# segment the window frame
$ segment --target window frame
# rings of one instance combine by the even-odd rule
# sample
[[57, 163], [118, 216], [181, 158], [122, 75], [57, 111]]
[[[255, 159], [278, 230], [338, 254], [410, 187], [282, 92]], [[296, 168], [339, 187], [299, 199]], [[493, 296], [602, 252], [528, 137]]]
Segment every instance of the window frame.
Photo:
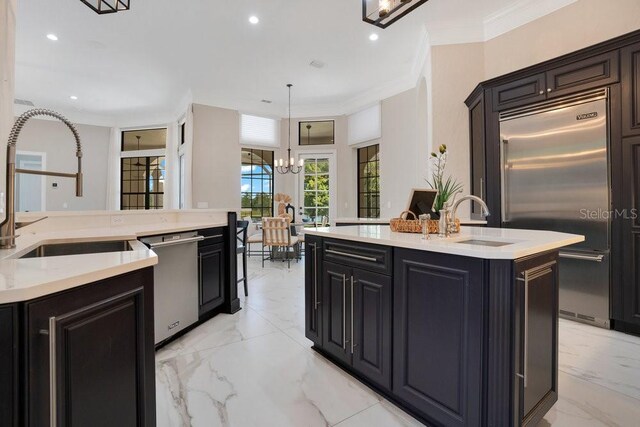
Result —
[[[373, 144], [362, 147], [359, 147], [356, 152], [356, 163], [357, 185], [357, 212], [358, 218], [380, 218], [380, 144]], [[374, 192], [368, 191], [363, 191], [362, 185], [362, 181], [372, 179], [377, 179], [377, 184], [378, 190]], [[377, 175], [365, 174], [367, 175], [361, 175], [361, 166], [365, 164], [364, 170], [367, 164], [378, 163]], [[361, 196], [365, 196], [377, 195], [377, 206], [362, 206], [361, 201]], [[375, 147], [376, 160], [372, 161], [368, 154], [368, 150], [373, 147]], [[367, 150], [366, 162], [360, 162], [360, 156], [361, 150]], [[363, 217], [362, 212], [366, 212]]]
[[[335, 127], [335, 119], [328, 119], [326, 120], [302, 120], [298, 121], [298, 146], [303, 147], [317, 147], [330, 146], [335, 145], [335, 136], [336, 132]], [[301, 125], [308, 123], [327, 123], [332, 122], [333, 137], [332, 138], [333, 142], [326, 144], [302, 144], [302, 132]]]
[[[164, 209], [164, 200], [165, 192], [163, 187], [163, 191], [151, 191], [151, 159], [156, 158], [159, 164], [164, 161], [165, 165], [162, 171], [166, 174], [166, 155], [158, 155], [156, 156], [147, 156], [121, 157], [120, 166], [121, 181], [120, 192], [120, 210], [157, 210]], [[136, 191], [138, 192], [124, 192], [124, 181], [125, 183], [124, 174], [125, 171], [124, 166], [125, 160], [133, 161], [134, 159], [140, 161], [144, 158], [145, 164], [145, 169], [146, 177], [144, 180], [145, 185], [144, 192]], [[144, 195], [144, 208], [136, 204], [134, 209], [131, 205], [124, 208], [124, 197], [133, 195], [137, 196]], [[156, 206], [152, 208], [149, 206], [151, 205], [150, 200], [152, 195], [156, 197]], [[158, 207], [157, 196], [162, 196], [162, 205]], [[135, 180], [125, 180], [132, 182]], [[143, 181], [139, 179], [136, 181]]]
[[[249, 173], [248, 176], [252, 182], [248, 191], [241, 191], [241, 217], [244, 210], [251, 210], [251, 219], [260, 219], [265, 216], [273, 218], [274, 206], [275, 162], [275, 151], [261, 148], [241, 147], [241, 153], [246, 152], [254, 153], [259, 152], [259, 156], [262, 160], [261, 164], [253, 163], [245, 164], [242, 160], [241, 154], [241, 180], [240, 184], [242, 187], [242, 180], [248, 175], [242, 172], [243, 166], [261, 166], [263, 169], [263, 173]], [[270, 181], [270, 193], [260, 192], [253, 192], [253, 185], [254, 175], [265, 175], [264, 170], [264, 166], [269, 166], [271, 169], [270, 179], [266, 180], [261, 177], [257, 179], [261, 182], [262, 189], [265, 181]], [[255, 196], [269, 194], [271, 202], [269, 206], [264, 205], [264, 201], [261, 205], [254, 205]], [[243, 194], [249, 194], [250, 206], [243, 206]], [[265, 162], [264, 152], [271, 153], [271, 163]], [[253, 215], [254, 209], [259, 209], [262, 214], [258, 217]], [[264, 215], [265, 211], [269, 215]]]

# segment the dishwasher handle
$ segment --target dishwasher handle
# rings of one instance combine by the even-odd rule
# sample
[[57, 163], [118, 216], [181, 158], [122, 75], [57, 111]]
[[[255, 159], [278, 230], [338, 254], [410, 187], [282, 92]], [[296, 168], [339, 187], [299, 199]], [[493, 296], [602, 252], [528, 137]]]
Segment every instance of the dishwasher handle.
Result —
[[179, 245], [197, 242], [204, 240], [204, 236], [196, 236], [190, 238], [178, 239], [169, 241], [153, 243], [150, 243], [149, 246], [152, 249], [161, 248], [170, 246]]

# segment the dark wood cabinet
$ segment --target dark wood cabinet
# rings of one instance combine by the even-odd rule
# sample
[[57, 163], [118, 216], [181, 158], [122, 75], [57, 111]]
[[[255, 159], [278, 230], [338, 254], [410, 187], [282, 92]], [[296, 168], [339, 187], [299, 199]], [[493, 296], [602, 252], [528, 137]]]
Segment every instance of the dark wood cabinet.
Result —
[[482, 403], [482, 339], [483, 321], [482, 310], [483, 260], [416, 251], [398, 249], [395, 254], [394, 285], [394, 319], [393, 390], [394, 394], [421, 411], [425, 417], [438, 424], [450, 426], [460, 426], [481, 425]]
[[640, 328], [640, 276], [637, 269], [640, 263], [640, 141], [640, 136], [622, 140], [623, 160], [622, 174], [624, 178], [622, 186], [624, 214], [622, 218], [622, 226], [623, 234], [621, 255], [622, 259], [622, 279], [619, 287], [615, 291], [622, 293], [622, 310], [623, 316], [621, 320]]
[[560, 67], [554, 68], [546, 72], [546, 82], [547, 86], [546, 91], [549, 98], [564, 96], [573, 93], [613, 84], [619, 82], [619, 53], [617, 50], [608, 52], [564, 65]]
[[[374, 264], [376, 259], [381, 260], [371, 270], [389, 271], [392, 267], [391, 262], [391, 248], [380, 246], [354, 244], [318, 239], [310, 241], [318, 247], [318, 262], [322, 267], [321, 280], [319, 286], [322, 293], [321, 308], [317, 314], [312, 311], [315, 291], [313, 280], [313, 262], [308, 262], [306, 285], [307, 293], [305, 297], [307, 335], [317, 346], [349, 367], [367, 381], [385, 389], [391, 389], [392, 284], [390, 276], [359, 267], [367, 263]], [[322, 319], [321, 342], [317, 342], [313, 322], [317, 320], [316, 316]], [[363, 259], [363, 253], [376, 254], [378, 258]], [[339, 262], [327, 261], [328, 257]]]
[[558, 359], [558, 302], [559, 296], [557, 259], [554, 253], [543, 257], [532, 257], [517, 261], [515, 268], [516, 275], [515, 288], [516, 314], [515, 361], [516, 380], [514, 401], [516, 402], [516, 424], [536, 426], [545, 414], [558, 399], [558, 373], [557, 369]]
[[155, 362], [153, 329], [153, 269], [144, 269], [36, 300], [25, 305], [26, 354], [26, 402], [25, 425], [36, 426], [50, 425], [50, 413], [56, 417], [57, 425], [126, 425], [155, 426]]
[[313, 236], [307, 236], [305, 240], [305, 336], [316, 345], [322, 345], [322, 288], [322, 266], [320, 266], [322, 246], [322, 240]]
[[198, 247], [199, 285], [199, 316], [202, 316], [223, 305], [225, 301], [225, 246], [223, 242]]
[[351, 331], [352, 363], [354, 370], [371, 381], [386, 389], [391, 389], [392, 330], [392, 284], [389, 276], [353, 268], [352, 276], [353, 280], [351, 287], [352, 317]]
[[499, 85], [493, 88], [493, 109], [498, 111], [521, 106], [545, 100], [546, 98], [546, 80], [544, 72], [537, 74], [525, 77]]
[[[485, 142], [486, 138], [485, 131], [485, 117], [484, 92], [480, 91], [468, 100], [470, 136], [471, 174], [471, 193], [479, 197], [484, 200], [486, 196], [486, 165]], [[483, 219], [480, 208], [477, 203], [472, 203], [471, 208], [471, 219]]]
[[7, 427], [16, 427], [21, 424], [19, 420], [18, 401], [19, 392], [18, 373], [19, 373], [18, 366], [19, 361], [18, 354], [19, 339], [17, 306], [13, 305], [0, 306], [0, 398], [0, 419]]
[[323, 261], [323, 268], [322, 284], [323, 294], [323, 330], [322, 349], [345, 363], [351, 364], [351, 353], [349, 348], [350, 330], [347, 326], [351, 323], [349, 294], [350, 288], [351, 268], [346, 266], [326, 261]]
[[621, 50], [622, 88], [622, 132], [624, 136], [629, 136], [640, 135], [640, 42], [626, 47]]

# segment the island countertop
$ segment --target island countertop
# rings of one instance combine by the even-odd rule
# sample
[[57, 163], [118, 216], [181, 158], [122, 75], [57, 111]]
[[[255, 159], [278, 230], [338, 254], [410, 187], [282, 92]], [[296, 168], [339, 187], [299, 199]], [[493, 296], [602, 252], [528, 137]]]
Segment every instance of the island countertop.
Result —
[[[143, 268], [152, 266], [158, 263], [157, 255], [143, 244], [136, 240], [140, 237], [218, 227], [227, 225], [226, 212], [192, 212], [178, 213], [169, 211], [150, 213], [96, 212], [85, 213], [43, 214], [49, 216], [46, 221], [38, 222], [19, 230], [15, 249], [0, 250], [0, 304], [12, 303], [30, 300]], [[109, 241], [122, 240], [131, 242], [131, 250], [127, 251], [31, 258], [19, 258], [41, 245], [48, 244]], [[38, 215], [22, 215], [29, 219]]]
[[[462, 226], [460, 233], [453, 234], [448, 238], [442, 238], [432, 233], [427, 241], [420, 234], [392, 232], [389, 226], [379, 225], [361, 225], [307, 229], [304, 233], [323, 237], [411, 249], [486, 259], [505, 259], [512, 260], [539, 253], [560, 248], [584, 241], [584, 236], [549, 231], [478, 227]], [[500, 246], [490, 246], [493, 244], [504, 244]], [[472, 244], [472, 240], [481, 244]]]

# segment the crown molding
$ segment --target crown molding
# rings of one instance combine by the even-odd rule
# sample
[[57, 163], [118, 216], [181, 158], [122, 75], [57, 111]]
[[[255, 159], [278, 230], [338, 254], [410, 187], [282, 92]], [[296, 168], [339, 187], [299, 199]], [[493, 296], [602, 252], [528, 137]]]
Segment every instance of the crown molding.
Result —
[[487, 41], [506, 33], [558, 10], [574, 3], [579, 0], [520, 0], [505, 8], [491, 14], [484, 19], [484, 41]]

